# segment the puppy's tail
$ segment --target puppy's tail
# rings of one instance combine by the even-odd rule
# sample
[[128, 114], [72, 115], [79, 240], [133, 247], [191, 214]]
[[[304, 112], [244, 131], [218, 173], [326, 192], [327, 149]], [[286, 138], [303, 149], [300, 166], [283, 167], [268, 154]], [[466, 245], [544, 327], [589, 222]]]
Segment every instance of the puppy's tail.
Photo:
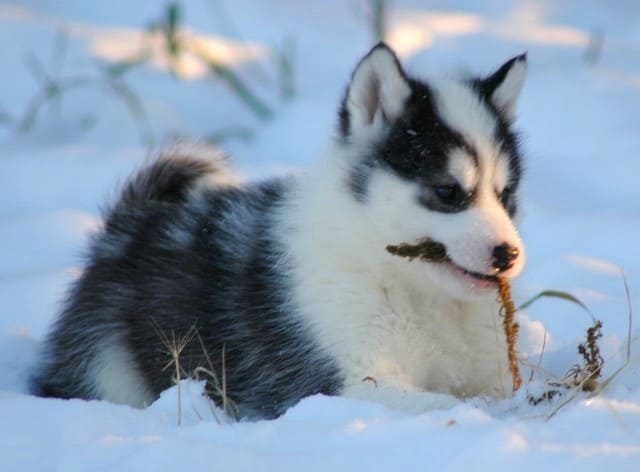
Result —
[[183, 145], [177, 145], [162, 153], [158, 159], [141, 170], [126, 183], [113, 209], [116, 213], [120, 209], [139, 207], [158, 202], [177, 203], [185, 200], [189, 193], [193, 189], [201, 182], [205, 182], [210, 185], [229, 184], [235, 181], [233, 174], [228, 168], [226, 157], [218, 151], [192, 145], [187, 148]]

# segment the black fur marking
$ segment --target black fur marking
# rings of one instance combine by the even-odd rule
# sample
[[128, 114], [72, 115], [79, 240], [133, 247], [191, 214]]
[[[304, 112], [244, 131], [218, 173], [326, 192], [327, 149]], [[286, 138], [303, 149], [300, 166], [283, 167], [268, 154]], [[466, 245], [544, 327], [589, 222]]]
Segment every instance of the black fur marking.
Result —
[[[423, 191], [418, 197], [419, 202], [431, 210], [450, 213], [462, 211], [472, 203], [473, 191], [451, 202], [444, 201], [435, 194], [434, 190], [438, 187], [456, 184], [455, 179], [447, 172], [448, 156], [453, 149], [460, 148], [470, 155], [476, 167], [480, 164], [477, 151], [458, 133], [445, 124], [438, 115], [432, 91], [426, 83], [407, 77], [394, 53], [389, 50], [394, 59], [397, 69], [412, 91], [401, 116], [392, 122], [380, 142], [372, 143], [372, 152], [355, 164], [349, 175], [347, 185], [351, 193], [358, 202], [366, 201], [369, 179], [374, 169], [378, 166], [387, 167], [401, 177], [418, 183]], [[350, 118], [347, 103], [349, 95], [348, 89], [342, 101], [339, 113], [339, 124], [340, 136], [344, 145], [349, 146]], [[352, 77], [352, 81], [360, 66], [370, 55], [380, 48], [390, 49], [381, 42], [357, 66]]]
[[[289, 301], [288, 261], [284, 249], [272, 234], [274, 210], [290, 189], [288, 181], [280, 180], [261, 183], [245, 189], [217, 188], [190, 195], [189, 185], [210, 168], [180, 161], [169, 164], [157, 163], [132, 181], [108, 218], [105, 230], [96, 240], [108, 237], [112, 231], [127, 232], [130, 240], [120, 257], [100, 257], [92, 250], [84, 273], [72, 289], [62, 314], [48, 338], [46, 358], [33, 383], [35, 392], [43, 396], [97, 398], [90, 379], [91, 363], [106, 346], [126, 348], [135, 360], [135, 367], [154, 397], [172, 384], [172, 369], [164, 369], [171, 357], [158, 332], [180, 340], [194, 327], [206, 346], [216, 374], [221, 379], [224, 349], [228, 397], [237, 405], [241, 416], [256, 418], [274, 418], [304, 397], [316, 393], [337, 394], [342, 382], [335, 362], [321, 351], [296, 317]], [[189, 375], [196, 367], [210, 367], [198, 339], [193, 337], [182, 353], [179, 364]], [[191, 237], [171, 239], [175, 233]]]
[[509, 128], [504, 120], [498, 120], [498, 125], [496, 128], [496, 142], [500, 143], [503, 153], [508, 156], [510, 173], [509, 180], [500, 197], [501, 203], [507, 211], [510, 216], [514, 217], [517, 212], [517, 198], [516, 198], [523, 169], [522, 160], [519, 143], [519, 136]]
[[173, 157], [171, 158], [161, 158], [145, 170], [137, 174], [125, 187], [115, 209], [122, 208], [126, 209], [132, 206], [147, 205], [156, 202], [182, 202], [195, 181], [205, 175], [218, 170], [213, 163], [201, 160], [185, 157]]
[[418, 198], [420, 203], [431, 210], [440, 212], [451, 213], [462, 211], [470, 206], [473, 200], [472, 195], [453, 204], [444, 203], [435, 193], [434, 189], [439, 186], [450, 185], [457, 183], [448, 170], [448, 156], [455, 148], [460, 148], [474, 158], [474, 162], [477, 166], [477, 152], [460, 134], [445, 124], [438, 114], [432, 92], [429, 86], [419, 81], [410, 79], [409, 81], [412, 91], [402, 115], [391, 127], [385, 140], [378, 146], [373, 158], [387, 166], [399, 176], [418, 183], [422, 191]]
[[341, 139], [346, 140], [350, 133], [350, 128], [351, 124], [350, 115], [347, 106], [348, 99], [349, 93], [349, 89], [347, 88], [344, 93], [342, 98], [341, 103], [338, 114], [338, 133]]
[[517, 62], [526, 61], [527, 54], [525, 53], [511, 59], [505, 63], [493, 74], [483, 79], [473, 79], [474, 84], [484, 97], [490, 97], [502, 83], [513, 66]]
[[[456, 184], [455, 178], [448, 172], [449, 154], [458, 147], [471, 157], [475, 166], [479, 167], [479, 157], [477, 151], [462, 135], [445, 124], [438, 113], [432, 91], [428, 85], [418, 80], [407, 79], [412, 91], [401, 116], [393, 123], [380, 143], [373, 144], [371, 153], [355, 165], [349, 177], [348, 186], [355, 199], [362, 202], [366, 200], [369, 177], [377, 166], [385, 166], [401, 177], [417, 183], [422, 188], [417, 200], [429, 210], [447, 213], [454, 213], [463, 211], [473, 204], [475, 194], [472, 188], [467, 195], [456, 200], [452, 203], [444, 202], [435, 193], [436, 187]], [[494, 117], [496, 122], [495, 141], [509, 160], [510, 176], [506, 192], [500, 198], [509, 215], [514, 216], [517, 210], [516, 196], [522, 171], [521, 157], [517, 133], [512, 130], [509, 123], [480, 89], [481, 80], [477, 79], [469, 83], [478, 94]], [[340, 113], [349, 118], [343, 103]]]
[[[356, 200], [362, 202], [366, 201], [369, 178], [376, 166], [386, 166], [401, 177], [418, 183], [422, 190], [417, 200], [429, 210], [447, 213], [455, 213], [465, 210], [473, 203], [474, 192], [470, 191], [465, 198], [460, 198], [453, 204], [447, 204], [435, 195], [434, 189], [439, 186], [454, 185], [456, 180], [448, 173], [448, 155], [456, 148], [460, 148], [470, 155], [476, 167], [479, 167], [479, 157], [475, 148], [460, 134], [445, 124], [438, 114], [431, 89], [426, 83], [407, 77], [394, 54], [398, 69], [406, 80], [412, 91], [401, 117], [390, 125], [387, 136], [379, 143], [372, 143], [373, 152], [355, 165], [349, 176], [347, 186]], [[498, 197], [510, 215], [514, 216], [517, 210], [516, 198], [522, 167], [517, 133], [512, 130], [508, 121], [490, 100], [491, 95], [504, 79], [515, 62], [526, 60], [526, 53], [509, 60], [495, 73], [484, 79], [470, 79], [467, 84], [476, 92], [495, 118], [496, 122], [495, 140], [509, 160], [510, 176], [506, 191]], [[350, 129], [350, 118], [347, 106], [348, 89], [343, 98], [339, 112], [339, 135], [344, 144], [348, 145]], [[381, 43], [372, 52], [379, 47], [388, 47]]]

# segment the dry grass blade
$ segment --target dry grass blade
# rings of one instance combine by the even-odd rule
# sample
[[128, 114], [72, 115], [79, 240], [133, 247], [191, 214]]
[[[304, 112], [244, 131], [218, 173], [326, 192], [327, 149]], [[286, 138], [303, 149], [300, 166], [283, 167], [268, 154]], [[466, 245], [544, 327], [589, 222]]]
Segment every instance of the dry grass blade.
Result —
[[[204, 342], [198, 333], [197, 337], [209, 368], [208, 369], [201, 366], [196, 368], [194, 372], [198, 377], [201, 374], [205, 374], [207, 378], [207, 383], [213, 390], [207, 391], [207, 394], [219, 398], [222, 405], [223, 411], [227, 417], [239, 420], [239, 409], [233, 400], [228, 397], [227, 392], [226, 363], [226, 357], [225, 352], [226, 346], [223, 345], [222, 354], [222, 383], [216, 374], [213, 363]], [[212, 406], [212, 412], [217, 422], [220, 423], [214, 408]]]
[[555, 409], [548, 414], [546, 418], [547, 421], [557, 414], [557, 412], [576, 398], [581, 392], [585, 391], [585, 386], [588, 382], [592, 381], [592, 377], [586, 376], [583, 380], [578, 383], [571, 391], [569, 396], [563, 401], [558, 405], [557, 405]]
[[633, 315], [631, 301], [630, 292], [626, 275], [622, 270], [621, 273], [624, 285], [628, 311], [628, 321], [627, 344], [627, 351], [626, 349], [627, 362], [629, 362], [631, 355], [631, 339], [632, 327]]
[[543, 341], [541, 350], [536, 367], [535, 369], [532, 368], [528, 382], [531, 383], [533, 380], [536, 371], [538, 371], [542, 369], [542, 362], [544, 354], [546, 349], [547, 337], [548, 333], [546, 329], [545, 329], [543, 337]]
[[624, 363], [606, 379], [601, 382], [596, 392], [594, 393], [598, 394], [604, 391], [619, 374], [630, 364], [631, 360], [632, 325], [633, 316], [630, 293], [625, 273], [621, 270], [621, 275], [624, 283], [628, 312], [628, 323], [626, 349], [626, 358]]
[[226, 377], [226, 366], [225, 359], [226, 361], [225, 351], [226, 345], [223, 344], [222, 353], [221, 352], [222, 360], [222, 391], [223, 411], [227, 412], [228, 408], [227, 386]]
[[[209, 369], [207, 369], [201, 366], [197, 367], [194, 372], [194, 373], [198, 379], [200, 373], [204, 373], [218, 385], [217, 377], [214, 371], [215, 370], [212, 361], [203, 341], [199, 333], [195, 333], [199, 342], [203, 353], [207, 362]], [[220, 424], [220, 420], [215, 410], [215, 406], [211, 400], [209, 401], [210, 409], [217, 423]]]
[[179, 338], [176, 337], [175, 331], [171, 330], [171, 338], [164, 333], [157, 322], [152, 319], [151, 323], [170, 356], [170, 359], [162, 370], [166, 370], [172, 366], [174, 367], [174, 381], [177, 386], [178, 392], [178, 425], [181, 425], [182, 417], [182, 394], [180, 382], [182, 378], [188, 375], [181, 370], [180, 357], [185, 348], [190, 344], [197, 332], [195, 325], [191, 326], [184, 335]]

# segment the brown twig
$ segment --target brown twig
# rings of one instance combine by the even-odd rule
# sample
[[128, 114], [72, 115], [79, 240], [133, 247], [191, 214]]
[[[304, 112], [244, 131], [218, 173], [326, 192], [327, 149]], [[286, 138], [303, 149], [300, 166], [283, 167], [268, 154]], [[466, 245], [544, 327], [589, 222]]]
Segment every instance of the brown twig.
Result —
[[509, 368], [512, 376], [513, 392], [517, 391], [522, 384], [516, 352], [516, 343], [519, 330], [519, 326], [515, 321], [515, 316], [516, 308], [512, 298], [509, 282], [504, 278], [497, 278], [499, 283], [498, 298], [501, 305], [500, 314], [503, 318], [503, 323], [508, 351], [508, 358]]

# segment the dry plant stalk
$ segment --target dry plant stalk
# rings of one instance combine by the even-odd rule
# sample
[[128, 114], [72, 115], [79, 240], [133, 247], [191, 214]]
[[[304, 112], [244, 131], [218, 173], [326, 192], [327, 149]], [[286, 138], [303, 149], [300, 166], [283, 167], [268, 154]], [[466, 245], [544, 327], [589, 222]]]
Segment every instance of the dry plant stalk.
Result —
[[[499, 277], [498, 299], [501, 305], [500, 314], [503, 318], [503, 323], [508, 351], [508, 359], [509, 369], [512, 376], [513, 392], [517, 391], [522, 386], [522, 381], [519, 370], [518, 360], [516, 354], [516, 345], [519, 328], [519, 325], [514, 321], [516, 309], [515, 305], [511, 296], [510, 285], [506, 279]], [[427, 238], [419, 239], [416, 244], [403, 243], [398, 245], [389, 245], [385, 248], [389, 253], [412, 260], [416, 258], [429, 262], [444, 262], [450, 259], [447, 256], [445, 245]]]
[[[196, 335], [209, 368], [199, 366], [194, 370], [194, 374], [197, 379], [203, 379], [208, 383], [205, 392], [213, 404], [216, 405], [215, 398], [217, 398], [221, 401], [224, 414], [228, 417], [236, 421], [240, 421], [240, 413], [236, 404], [227, 394], [226, 361], [225, 351], [227, 345], [223, 345], [221, 357], [222, 382], [220, 382], [216, 374], [212, 360], [201, 336], [197, 333]], [[221, 423], [213, 406], [211, 410], [217, 422]]]
[[578, 345], [578, 353], [583, 357], [583, 366], [576, 365], [567, 373], [566, 378], [573, 378], [573, 383], [580, 386], [583, 391], [592, 392], [598, 388], [598, 379], [601, 375], [601, 370], [604, 364], [604, 359], [600, 352], [598, 341], [602, 336], [601, 328], [603, 323], [597, 319], [592, 327], [588, 327], [585, 342]]
[[519, 329], [519, 325], [515, 321], [515, 316], [516, 308], [511, 296], [510, 283], [504, 278], [499, 276], [498, 281], [499, 285], [498, 294], [498, 299], [501, 304], [500, 314], [503, 318], [503, 322], [508, 352], [508, 360], [509, 368], [512, 378], [513, 392], [517, 391], [522, 386], [522, 381], [519, 370], [519, 366], [516, 353], [516, 346]]
[[177, 422], [179, 427], [182, 422], [182, 399], [181, 380], [188, 377], [187, 373], [183, 371], [180, 362], [180, 358], [184, 350], [191, 342], [193, 338], [197, 333], [196, 325], [192, 325], [182, 337], [176, 337], [175, 331], [171, 330], [171, 337], [162, 331], [158, 323], [152, 319], [151, 322], [153, 327], [167, 351], [170, 358], [162, 370], [166, 370], [172, 367], [174, 368], [174, 375], [173, 380], [177, 387], [178, 399], [178, 418]]

